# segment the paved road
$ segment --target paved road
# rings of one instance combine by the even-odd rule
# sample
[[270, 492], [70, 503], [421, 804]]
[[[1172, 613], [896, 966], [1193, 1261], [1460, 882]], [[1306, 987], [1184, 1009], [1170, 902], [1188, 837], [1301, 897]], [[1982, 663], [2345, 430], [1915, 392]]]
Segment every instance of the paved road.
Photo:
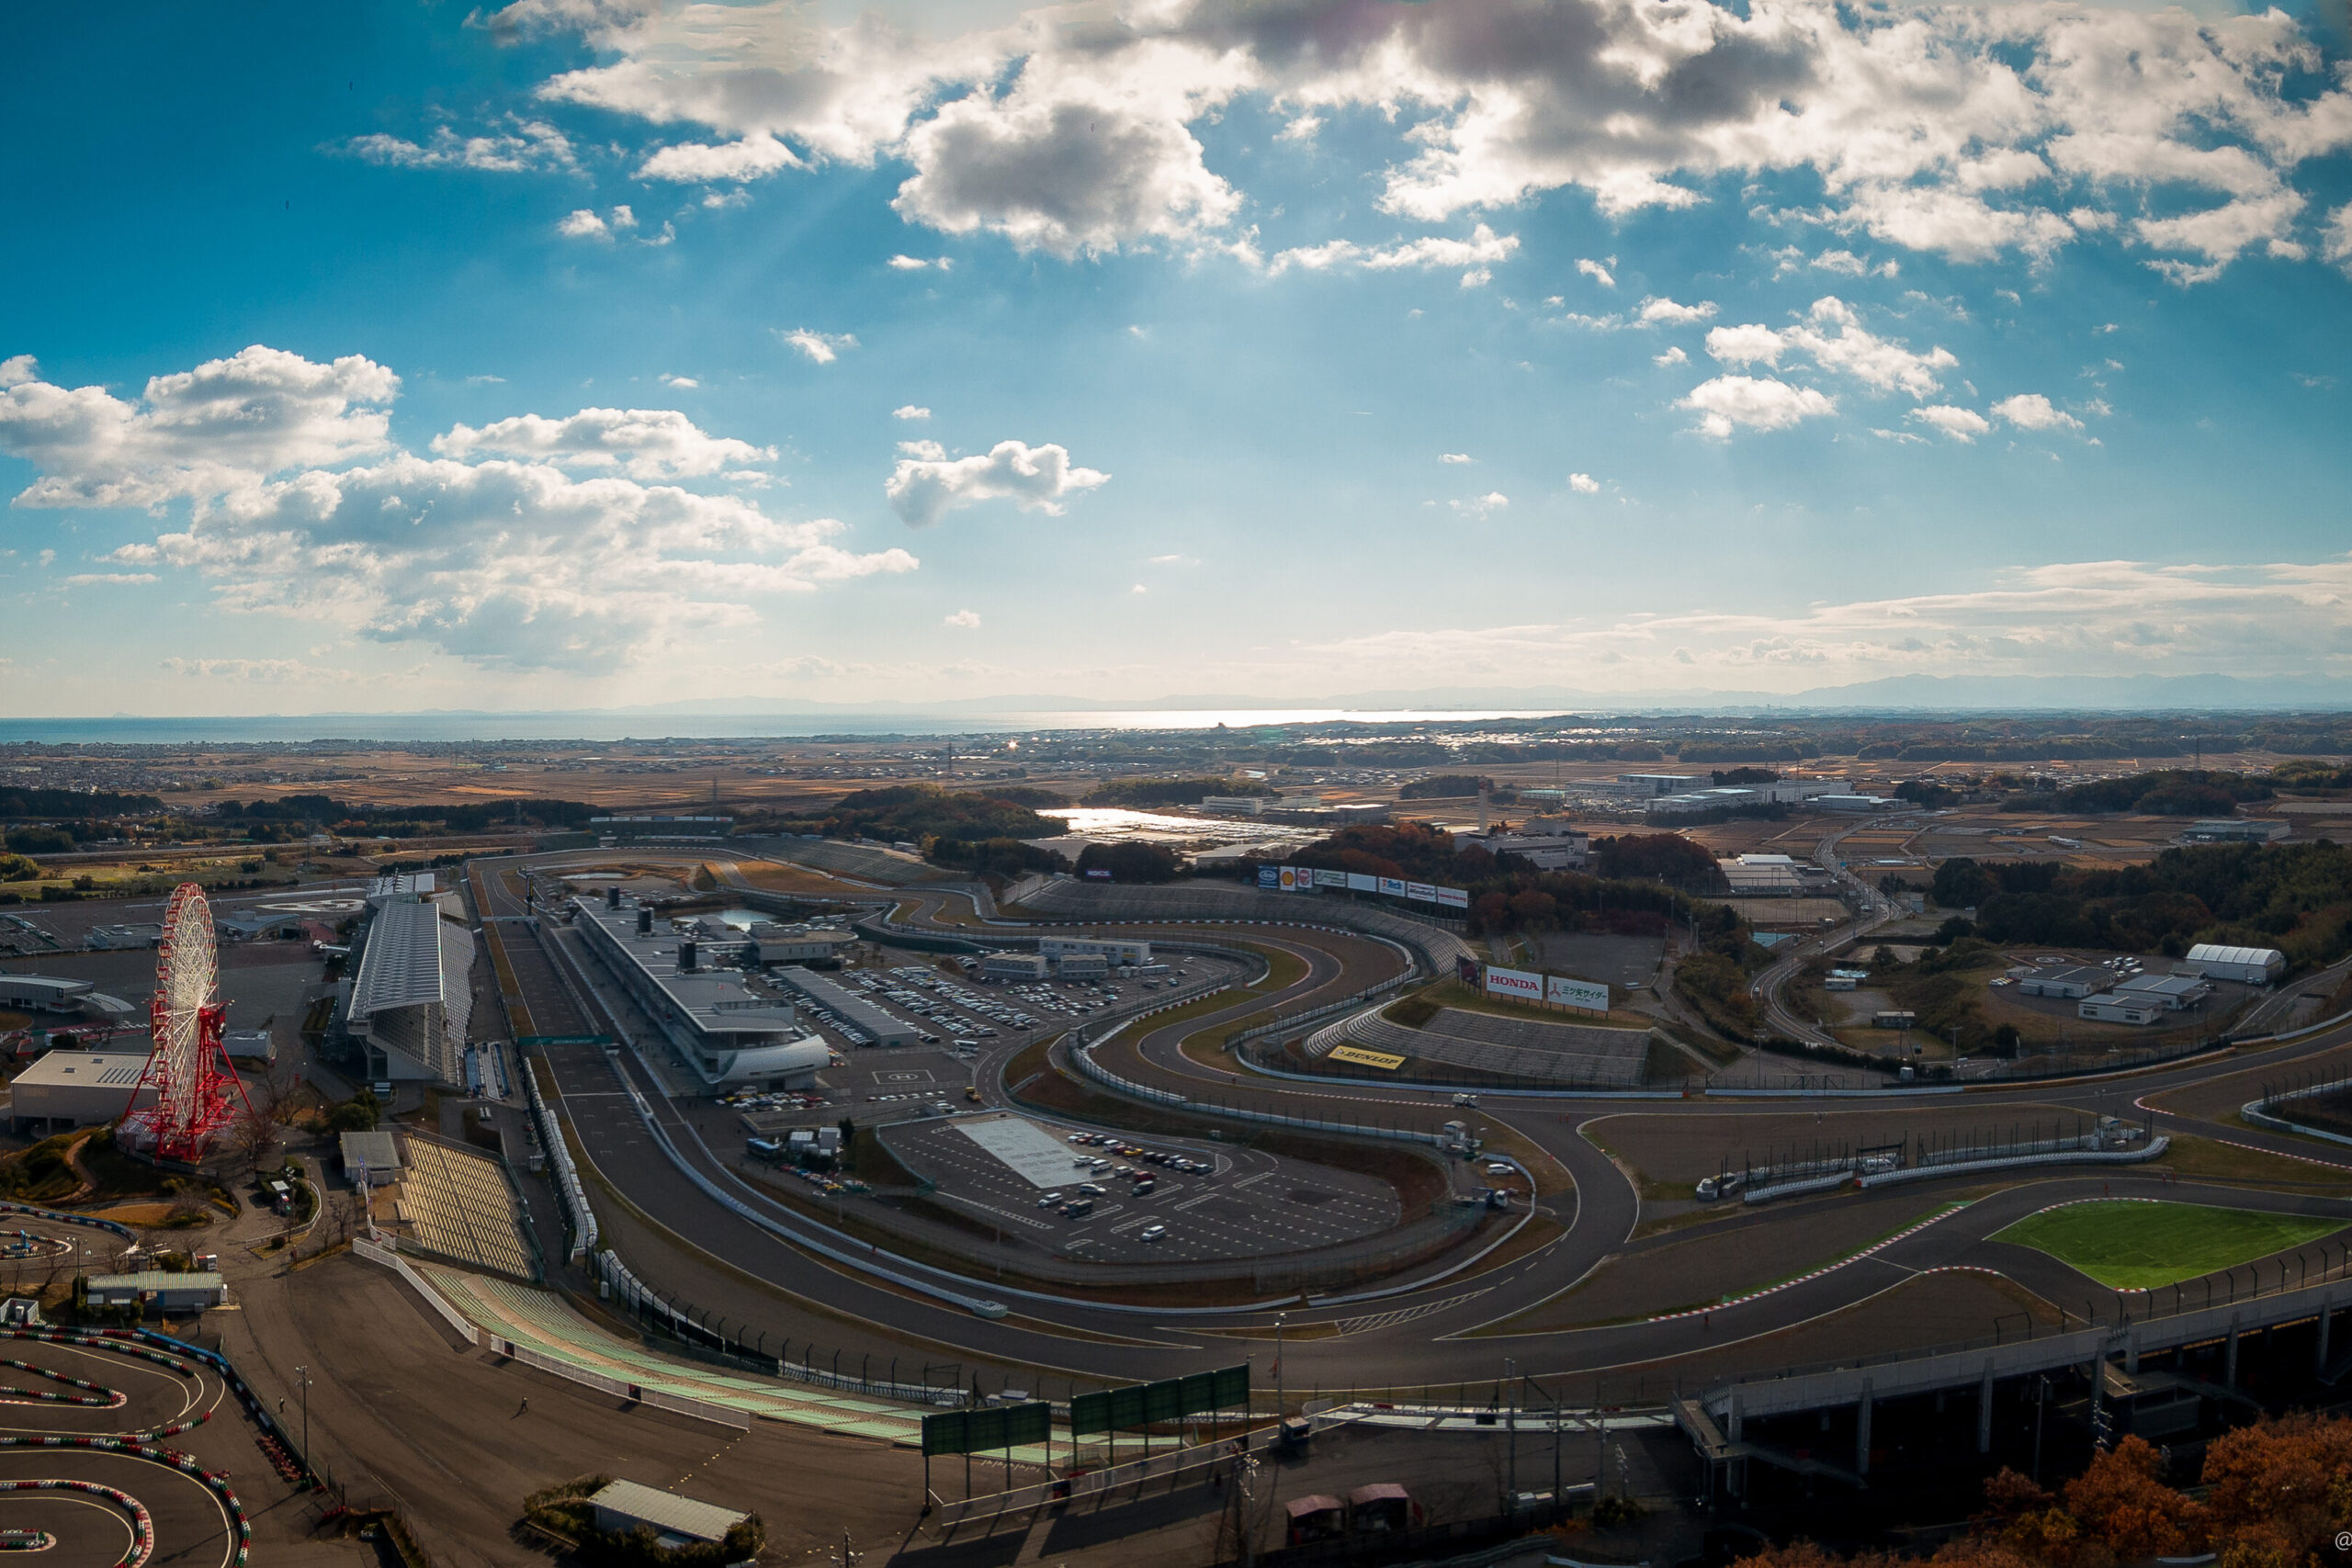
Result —
[[[2102, 1195], [2159, 1196], [2352, 1219], [2352, 1201], [2163, 1181], [2158, 1176], [2060, 1171], [1973, 1204], [1871, 1255], [1785, 1289], [1705, 1315], [1493, 1338], [1496, 1327], [1566, 1289], [1609, 1258], [1661, 1250], [1680, 1236], [1631, 1239], [1642, 1205], [1632, 1179], [1583, 1134], [1589, 1122], [1629, 1111], [1621, 1099], [1491, 1100], [1475, 1114], [1485, 1123], [1510, 1129], [1564, 1168], [1570, 1179], [1544, 1202], [1560, 1233], [1502, 1267], [1363, 1301], [1286, 1303], [1285, 1379], [1291, 1388], [1414, 1385], [1491, 1379], [1506, 1352], [1531, 1372], [1582, 1377], [1707, 1350], [1719, 1368], [1727, 1346], [1751, 1345], [1757, 1368], [1776, 1364], [1770, 1335], [1848, 1306], [1927, 1270], [1991, 1268], [2072, 1310], [2111, 1315], [2119, 1301], [2047, 1257], [1987, 1239], [2019, 1215], [2051, 1203]], [[736, 1180], [628, 1053], [557, 1046], [547, 1054], [599, 1179], [697, 1258], [695, 1304], [737, 1321], [786, 1329], [858, 1356], [957, 1355], [971, 1363], [1043, 1369], [1078, 1382], [1161, 1376], [1272, 1351], [1273, 1308], [1203, 1317], [1031, 1298], [990, 1285], [959, 1287], [1008, 1303], [1012, 1315], [993, 1322], [803, 1249], [787, 1237], [842, 1248], [843, 1237]], [[1107, 1066], [1145, 1084], [1291, 1113], [1429, 1125], [1455, 1114], [1442, 1097], [1374, 1084], [1303, 1085], [1250, 1077], [1184, 1055], [1183, 1038], [1268, 1009], [1292, 1011], [1368, 985], [1395, 956], [1363, 938], [1286, 928], [1215, 926], [1188, 932], [1280, 949], [1304, 959], [1306, 973], [1278, 992], [1172, 1022], [1132, 1024], [1102, 1047]], [[2028, 1102], [2136, 1118], [2154, 1097], [2254, 1067], [2274, 1067], [2352, 1043], [2352, 1027], [2285, 1044], [2107, 1079], [1971, 1089], [1967, 1100], [1997, 1119], [2002, 1106]], [[1806, 1263], [1808, 1223], [1848, 1197], [1781, 1202], [1704, 1231]], [[2154, 1109], [2158, 1124], [2352, 1170], [2352, 1151]], [[899, 896], [899, 919], [966, 926], [1000, 919], [992, 908], [955, 889], [927, 888]], [[1783, 1116], [1811, 1101], [1702, 1100], [1676, 1103], [1675, 1114], [1702, 1117]], [[766, 1224], [717, 1203], [662, 1154], [645, 1126], [648, 1113], [695, 1168]], [[599, 986], [591, 1006], [629, 1034], [649, 1032], [624, 998]], [[553, 974], [561, 959], [522, 922], [504, 921], [510, 954], [528, 945]], [[1870, 1101], [1897, 1122], [1905, 1111], [1951, 1108], [1953, 1097], [1920, 1095]], [[1005, 1041], [982, 1060], [979, 1080], [1002, 1103], [999, 1067], [1023, 1043]], [[1909, 1190], [1920, 1210], [1967, 1181], [1956, 1177]], [[514, 914], [493, 886], [484, 912]]]

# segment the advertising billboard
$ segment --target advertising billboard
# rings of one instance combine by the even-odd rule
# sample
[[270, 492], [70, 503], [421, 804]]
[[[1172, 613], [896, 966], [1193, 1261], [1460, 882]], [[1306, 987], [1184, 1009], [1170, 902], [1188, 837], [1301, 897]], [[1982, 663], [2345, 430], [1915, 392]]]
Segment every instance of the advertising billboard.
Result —
[[1287, 866], [1279, 867], [1279, 887], [1283, 890], [1295, 890], [1296, 886], [1296, 872], [1295, 868]]
[[1113, 874], [1109, 869], [1102, 868], [1092, 868], [1086, 871], [1085, 875], [1088, 879], [1107, 881], [1113, 879]]
[[1423, 883], [1408, 883], [1405, 895], [1410, 899], [1427, 903], [1435, 903], [1437, 897], [1437, 890], [1434, 886]]
[[1345, 886], [1350, 891], [1365, 892], [1379, 892], [1379, 878], [1371, 874], [1345, 873]]
[[1349, 884], [1348, 874], [1343, 871], [1317, 868], [1314, 874], [1314, 885], [1320, 887], [1345, 888]]
[[1272, 888], [1279, 886], [1279, 869], [1272, 866], [1260, 865], [1257, 872], [1258, 886], [1262, 888]]
[[1555, 1004], [1604, 1013], [1610, 1009], [1610, 992], [1607, 985], [1546, 976], [1545, 999]]
[[1440, 886], [1436, 889], [1436, 902], [1442, 907], [1456, 908], [1466, 908], [1468, 905], [1468, 897], [1466, 890]]
[[1539, 1003], [1544, 999], [1544, 976], [1541, 974], [1489, 966], [1485, 970], [1484, 987], [1487, 994]]
[[1378, 880], [1377, 891], [1384, 895], [1397, 897], [1405, 897], [1408, 884], [1402, 879], [1381, 876]]

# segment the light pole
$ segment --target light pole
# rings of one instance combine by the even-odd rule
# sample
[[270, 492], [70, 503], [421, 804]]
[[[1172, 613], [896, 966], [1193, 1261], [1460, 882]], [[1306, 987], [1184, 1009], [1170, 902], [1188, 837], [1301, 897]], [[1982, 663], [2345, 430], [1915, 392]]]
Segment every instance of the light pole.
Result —
[[310, 1457], [307, 1415], [307, 1393], [311, 1381], [307, 1365], [299, 1365], [293, 1370], [300, 1382], [302, 1421], [302, 1458], [305, 1470], [316, 1474]]
[[1286, 1314], [1278, 1313], [1276, 1316], [1277, 1346], [1274, 1371], [1277, 1386], [1277, 1423], [1286, 1417], [1283, 1360], [1283, 1330]]

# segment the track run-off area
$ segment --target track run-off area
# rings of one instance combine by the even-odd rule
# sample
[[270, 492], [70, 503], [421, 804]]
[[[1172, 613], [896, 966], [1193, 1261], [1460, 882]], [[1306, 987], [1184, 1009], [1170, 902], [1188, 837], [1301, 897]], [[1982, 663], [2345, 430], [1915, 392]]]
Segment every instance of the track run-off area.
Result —
[[[1657, 1402], [1676, 1387], [1845, 1356], [1917, 1350], [1992, 1336], [2001, 1319], [2033, 1328], [2112, 1323], [2346, 1276], [2352, 1213], [2352, 1149], [2243, 1124], [2232, 1114], [2270, 1077], [2352, 1051], [2352, 1023], [2115, 1076], [1924, 1091], [1731, 1097], [1484, 1092], [1466, 1109], [1447, 1089], [1267, 1075], [1220, 1047], [1231, 1031], [1317, 1010], [1433, 964], [1404, 942], [1317, 919], [1319, 898], [1300, 897], [1298, 919], [1057, 924], [1000, 909], [983, 890], [959, 885], [883, 887], [840, 879], [834, 897], [867, 906], [885, 941], [1084, 934], [1202, 944], [1253, 956], [1258, 979], [1162, 1011], [1090, 1016], [1085, 1050], [1132, 1092], [1114, 1092], [1074, 1071], [1075, 1034], [1046, 1029], [982, 1047], [972, 1077], [983, 1111], [1021, 1112], [1056, 1134], [1122, 1124], [1136, 1141], [1245, 1142], [1282, 1118], [1285, 1135], [1433, 1133], [1455, 1119], [1528, 1179], [1533, 1201], [1487, 1220], [1464, 1245], [1363, 1281], [1250, 1291], [1080, 1292], [1002, 1274], [1003, 1258], [901, 1255], [821, 1206], [786, 1201], [740, 1169], [739, 1149], [696, 1129], [638, 1053], [660, 1050], [659, 1037], [554, 919], [531, 919], [525, 879], [620, 862], [690, 874], [712, 851], [647, 846], [476, 862], [469, 880], [518, 1036], [611, 1035], [618, 1045], [553, 1043], [536, 1048], [541, 1083], [563, 1122], [606, 1245], [643, 1280], [797, 1362], [850, 1367], [956, 1364], [962, 1382], [1050, 1393], [1171, 1376], [1251, 1359], [1261, 1385], [1290, 1393], [1374, 1397], [1493, 1388], [1506, 1365], [1611, 1403]], [[1688, 1163], [1804, 1141], [1857, 1144], [2108, 1118], [2146, 1125], [2171, 1147], [2152, 1163], [1956, 1172], [1865, 1191], [1848, 1186], [1767, 1203], [1694, 1210]], [[2059, 1205], [2135, 1198], [2266, 1217], [2289, 1245], [2141, 1291], [2110, 1287], [2053, 1252], [1996, 1236]], [[751, 866], [756, 849], [731, 842], [724, 853]], [[1069, 1087], [1041, 1100], [1039, 1074]]]

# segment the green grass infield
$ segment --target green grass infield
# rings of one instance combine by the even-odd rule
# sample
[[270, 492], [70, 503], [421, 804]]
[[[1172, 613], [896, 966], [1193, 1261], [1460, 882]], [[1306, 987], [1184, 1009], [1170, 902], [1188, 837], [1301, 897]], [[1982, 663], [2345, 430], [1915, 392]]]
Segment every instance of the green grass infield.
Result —
[[2003, 1229], [1991, 1238], [2041, 1250], [2112, 1289], [2144, 1289], [2174, 1283], [2304, 1245], [2345, 1227], [2339, 1219], [2273, 1213], [2184, 1203], [2101, 1201], [2065, 1205], [2032, 1214]]

